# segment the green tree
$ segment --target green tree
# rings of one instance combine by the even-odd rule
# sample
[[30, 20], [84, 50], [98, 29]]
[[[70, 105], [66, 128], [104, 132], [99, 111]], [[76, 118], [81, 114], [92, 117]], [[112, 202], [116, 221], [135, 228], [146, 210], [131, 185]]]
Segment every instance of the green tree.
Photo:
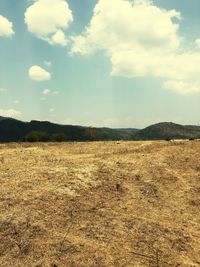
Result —
[[28, 133], [24, 138], [25, 141], [30, 142], [46, 142], [50, 140], [50, 138], [49, 134], [45, 132], [36, 131], [32, 131]]

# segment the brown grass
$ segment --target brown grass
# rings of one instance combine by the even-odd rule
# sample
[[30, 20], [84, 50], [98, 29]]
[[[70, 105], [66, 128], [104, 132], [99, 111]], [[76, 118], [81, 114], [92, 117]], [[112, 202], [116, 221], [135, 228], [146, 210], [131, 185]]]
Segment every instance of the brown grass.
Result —
[[177, 143], [163, 142], [109, 142], [48, 144], [16, 144], [0, 145], [0, 266], [55, 267], [100, 267], [109, 266], [117, 267], [148, 266], [157, 267], [200, 266], [200, 143], [194, 141]]

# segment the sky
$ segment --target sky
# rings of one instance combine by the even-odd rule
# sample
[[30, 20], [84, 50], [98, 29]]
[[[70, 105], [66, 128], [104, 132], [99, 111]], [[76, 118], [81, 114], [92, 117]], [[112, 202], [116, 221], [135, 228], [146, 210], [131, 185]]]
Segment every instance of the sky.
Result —
[[200, 4], [199, 0], [62, 0], [0, 0], [0, 116], [13, 117], [24, 121], [37, 120], [46, 120], [63, 124], [83, 125], [87, 126], [120, 128], [124, 127], [142, 128], [158, 122], [169, 121], [184, 124], [200, 124]]

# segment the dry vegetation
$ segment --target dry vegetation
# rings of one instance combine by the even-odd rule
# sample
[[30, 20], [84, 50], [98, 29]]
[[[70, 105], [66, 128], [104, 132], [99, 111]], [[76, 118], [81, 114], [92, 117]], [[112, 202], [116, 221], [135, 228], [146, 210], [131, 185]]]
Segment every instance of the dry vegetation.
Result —
[[0, 266], [55, 267], [112, 267], [119, 267], [148, 266], [157, 267], [174, 266], [200, 266], [200, 142], [191, 141], [178, 143], [164, 142], [109, 142], [48, 144], [9, 144], [0, 146]]

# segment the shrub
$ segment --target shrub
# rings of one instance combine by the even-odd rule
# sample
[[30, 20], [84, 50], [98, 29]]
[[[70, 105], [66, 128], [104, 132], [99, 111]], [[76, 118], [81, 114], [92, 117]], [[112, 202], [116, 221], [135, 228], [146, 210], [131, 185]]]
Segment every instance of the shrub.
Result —
[[44, 132], [34, 131], [29, 132], [24, 138], [24, 141], [31, 142], [46, 142], [50, 140], [50, 137], [48, 133]]
[[57, 134], [52, 134], [51, 136], [51, 140], [55, 142], [62, 142], [67, 140], [65, 139], [67, 139], [65, 134], [63, 133], [59, 133]]
[[57, 142], [62, 142], [67, 140], [67, 136], [63, 133], [49, 134], [45, 132], [39, 131], [30, 131], [23, 139], [23, 141], [28, 142], [46, 142], [50, 141]]

